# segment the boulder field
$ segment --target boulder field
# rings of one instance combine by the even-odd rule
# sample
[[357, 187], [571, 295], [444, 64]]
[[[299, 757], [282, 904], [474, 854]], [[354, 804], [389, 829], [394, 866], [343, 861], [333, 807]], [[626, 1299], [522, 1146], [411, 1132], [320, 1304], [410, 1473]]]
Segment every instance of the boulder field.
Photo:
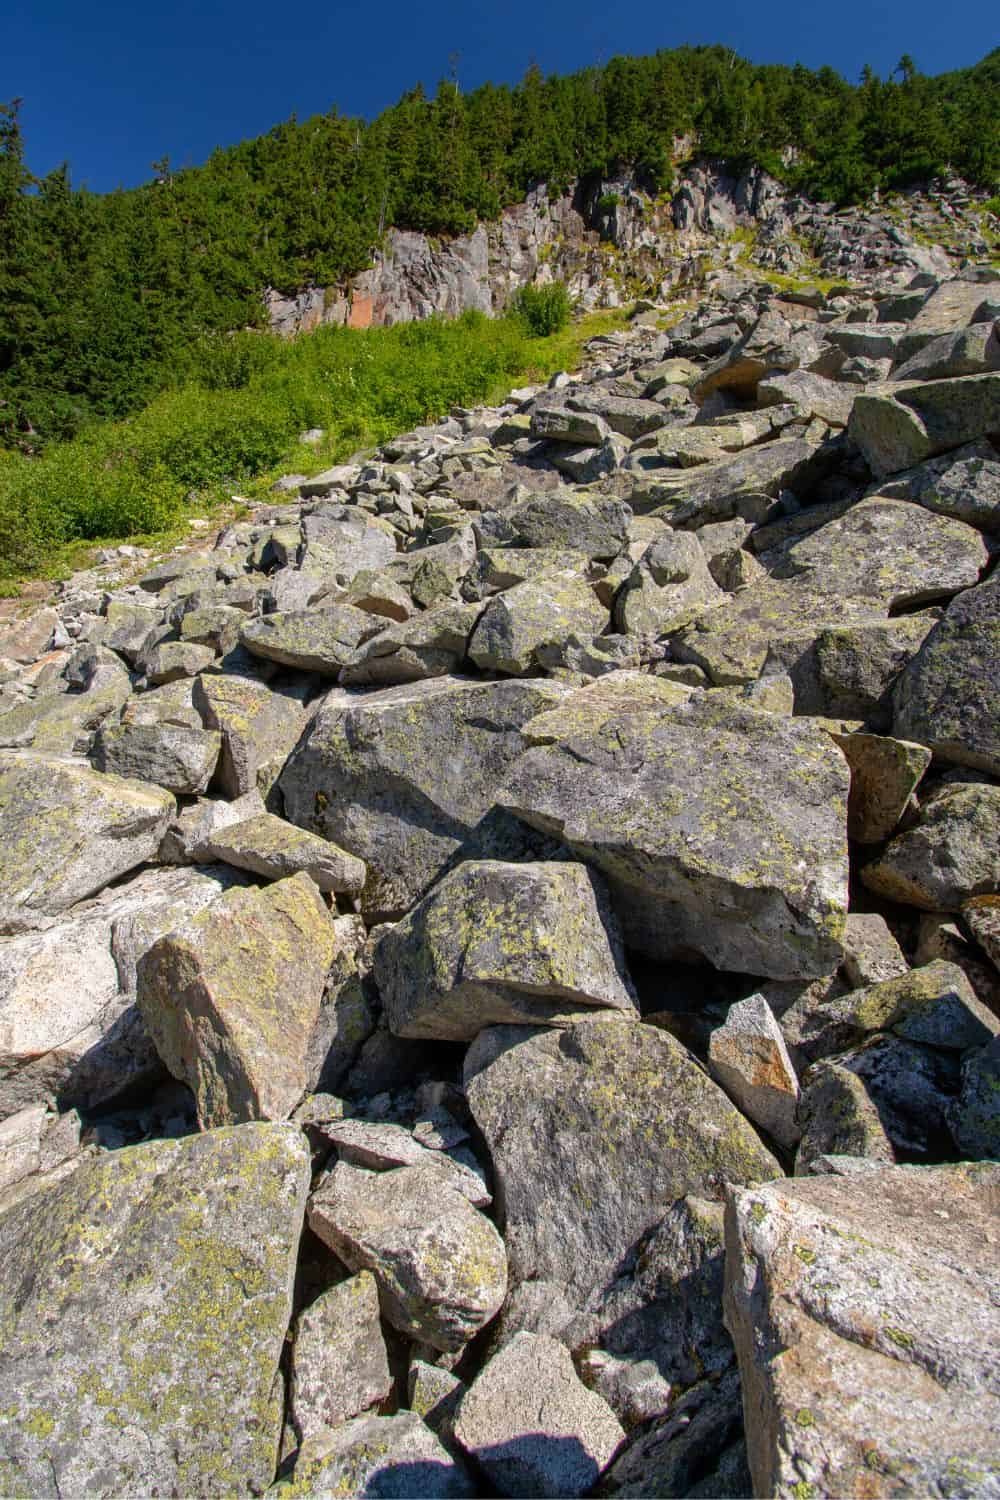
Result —
[[279, 480], [274, 501], [158, 560], [126, 546], [0, 627], [0, 1494], [22, 1496], [525, 1496], [996, 1497], [1000, 1491], [1000, 500], [1000, 274], [972, 266], [952, 278], [788, 294], [728, 272], [670, 319], [653, 309], [588, 345], [586, 366], [492, 408], [458, 411], [313, 478]]

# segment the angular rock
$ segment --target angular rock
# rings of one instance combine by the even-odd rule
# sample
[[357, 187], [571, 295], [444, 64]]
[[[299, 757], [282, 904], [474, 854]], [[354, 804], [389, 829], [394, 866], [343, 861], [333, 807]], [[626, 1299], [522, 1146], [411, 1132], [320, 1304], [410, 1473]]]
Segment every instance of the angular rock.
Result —
[[795, 1176], [804, 1176], [816, 1169], [819, 1158], [829, 1155], [839, 1155], [890, 1164], [895, 1163], [895, 1153], [880, 1119], [878, 1110], [860, 1077], [834, 1062], [815, 1063], [804, 1076], [798, 1104], [797, 1119], [801, 1135], [795, 1158]]
[[1000, 464], [990, 443], [977, 443], [924, 463], [880, 483], [879, 493], [911, 501], [939, 514], [950, 515], [989, 534], [1000, 532]]
[[280, 1358], [291, 1310], [295, 1263], [309, 1178], [308, 1148], [296, 1127], [257, 1124], [100, 1155], [0, 1216], [0, 1317], [5, 1331], [0, 1360], [4, 1398], [0, 1424], [0, 1487], [8, 1494], [113, 1497], [125, 1494], [262, 1494], [274, 1475], [283, 1416]]
[[184, 678], [193, 678], [215, 662], [215, 651], [210, 647], [178, 640], [158, 643], [150, 647], [146, 645], [136, 660], [136, 668], [145, 678], [149, 686], [163, 685]]
[[669, 532], [651, 545], [636, 564], [618, 594], [615, 603], [615, 624], [623, 633], [666, 635], [678, 630], [722, 600], [724, 596], [712, 577], [702, 548], [695, 535], [682, 532]]
[[895, 1150], [910, 1159], [939, 1159], [952, 1154], [947, 1119], [960, 1085], [960, 1055], [913, 1043], [887, 1033], [874, 1035], [853, 1050], [839, 1054], [837, 1064], [857, 1075], [875, 1106], [881, 1125]]
[[201, 798], [181, 809], [171, 824], [159, 850], [159, 859], [166, 863], [186, 864], [205, 858], [207, 842], [217, 833], [225, 828], [263, 814], [265, 809], [261, 794], [256, 789], [231, 801], [219, 799]]
[[712, 1075], [744, 1114], [785, 1149], [792, 1149], [800, 1136], [795, 1113], [799, 1090], [797, 1078], [780, 1029], [764, 997], [757, 993], [732, 1006], [723, 1025], [714, 1029], [709, 1040], [708, 1061]]
[[801, 712], [864, 720], [873, 732], [891, 732], [893, 725], [891, 688], [899, 673], [916, 654], [936, 622], [936, 615], [927, 614], [862, 624], [830, 627], [817, 636], [813, 652], [815, 687], [810, 682], [807, 694], [800, 677], [797, 683]]
[[848, 430], [876, 477], [908, 469], [926, 459], [982, 437], [991, 437], [1000, 432], [1000, 371], [993, 370], [983, 374], [926, 381], [898, 381], [868, 388], [856, 397]]
[[174, 810], [174, 799], [167, 791], [133, 780], [97, 773], [82, 763], [29, 752], [0, 751], [0, 932], [17, 932], [48, 925], [52, 918], [147, 860], [153, 859]]
[[995, 967], [1000, 971], [1000, 897], [988, 896], [972, 899], [964, 904], [962, 910], [963, 924], [992, 961]]
[[469, 1477], [415, 1413], [402, 1411], [393, 1416], [364, 1416], [314, 1434], [301, 1448], [291, 1480], [274, 1485], [267, 1493], [271, 1500], [295, 1500], [302, 1495], [314, 1500], [338, 1500], [349, 1495], [354, 1500], [410, 1500], [417, 1494], [424, 1500], [461, 1500], [476, 1493]]
[[447, 678], [360, 695], [335, 690], [326, 697], [306, 736], [285, 767], [279, 782], [289, 820], [329, 838], [365, 861], [369, 874], [363, 904], [370, 917], [393, 918], [410, 909], [486, 816], [496, 800], [496, 790], [525, 745], [520, 726], [564, 696], [565, 688], [545, 681], [484, 683]]
[[995, 1241], [1000, 1166], [888, 1167], [857, 1178], [811, 1177], [733, 1192], [727, 1211], [726, 1311], [739, 1358], [750, 1464], [755, 1494], [794, 1497], [808, 1488], [816, 1495], [989, 1493], [996, 1471], [995, 1432], [1000, 1421], [995, 1365], [999, 1335], [996, 1258], [982, 1252]]
[[199, 794], [204, 792], [214, 772], [221, 748], [222, 734], [204, 729], [160, 723], [156, 725], [122, 724], [99, 730], [90, 756], [97, 770], [153, 783], [177, 794]]
[[447, 1152], [431, 1149], [420, 1142], [407, 1130], [398, 1125], [347, 1119], [324, 1123], [320, 1128], [323, 1138], [334, 1145], [339, 1160], [368, 1170], [379, 1171], [405, 1166], [417, 1166], [440, 1174], [447, 1185], [464, 1196], [476, 1207], [487, 1207], [492, 1200], [481, 1175]]
[[333, 605], [299, 612], [263, 616], [243, 626], [240, 633], [240, 641], [252, 654], [298, 669], [336, 677], [361, 643], [378, 632], [379, 623], [373, 616], [347, 605]]
[[1000, 1046], [1000, 1038], [995, 1038], [988, 1045], [971, 1053], [963, 1060], [961, 1092], [948, 1108], [947, 1117], [950, 1132], [964, 1160], [1000, 1160]]
[[562, 405], [538, 403], [534, 408], [531, 419], [531, 433], [533, 437], [586, 445], [601, 444], [610, 432], [610, 428], [601, 417], [584, 413], [573, 412]]
[[906, 666], [895, 685], [893, 734], [928, 746], [939, 759], [1000, 775], [1000, 726], [995, 708], [1000, 692], [1000, 572], [986, 582], [959, 595], [927, 636], [920, 650]]
[[828, 737], [807, 723], [695, 699], [686, 705], [619, 716], [564, 742], [529, 750], [514, 768], [497, 801], [536, 828], [553, 834], [606, 875], [627, 943], [652, 957], [667, 958], [695, 950], [720, 967], [783, 978], [814, 977], [833, 971], [842, 957], [841, 941], [847, 904], [846, 825], [847, 767]]
[[757, 402], [760, 407], [770, 407], [786, 402], [794, 402], [811, 416], [817, 416], [832, 427], [845, 427], [849, 420], [857, 392], [849, 386], [800, 369], [793, 372], [767, 376], [757, 387]]
[[919, 381], [982, 374], [990, 368], [987, 358], [986, 347], [992, 331], [992, 324], [982, 323], [940, 334], [894, 369], [892, 379], [902, 381], [914, 380]]
[[480, 604], [446, 604], [413, 616], [403, 624], [391, 625], [365, 642], [343, 668], [339, 680], [346, 685], [392, 685], [419, 681], [452, 673], [463, 664], [468, 640], [482, 611]]
[[301, 694], [273, 690], [264, 683], [248, 676], [221, 673], [201, 675], [196, 682], [192, 699], [207, 728], [222, 731], [223, 743], [215, 780], [221, 793], [232, 800], [257, 790], [267, 793], [303, 731], [305, 720]]
[[380, 930], [375, 949], [374, 971], [390, 1030], [403, 1037], [471, 1040], [485, 1025], [551, 1023], [589, 1006], [635, 1007], [618, 926], [612, 914], [603, 881], [581, 865], [569, 863], [506, 864], [498, 861], [467, 861], [447, 875], [400, 924]]
[[835, 733], [831, 736], [843, 752], [851, 770], [851, 785], [848, 803], [848, 836], [860, 843], [879, 843], [891, 836], [906, 809], [917, 786], [931, 762], [931, 753], [924, 746], [884, 736], [860, 733], [844, 734]]
[[513, 1286], [538, 1279], [562, 1285], [572, 1307], [583, 1308], [590, 1293], [607, 1282], [642, 1235], [663, 1216], [663, 1208], [688, 1193], [710, 1197], [721, 1180], [766, 1179], [779, 1169], [754, 1132], [683, 1047], [668, 1034], [625, 1017], [606, 1015], [584, 1018], [561, 1032], [502, 1027], [480, 1033], [465, 1059], [465, 1088], [472, 1114], [490, 1147]]
[[589, 1491], [625, 1436], [609, 1405], [579, 1381], [569, 1352], [553, 1338], [520, 1332], [490, 1361], [463, 1398], [454, 1427], [457, 1442], [476, 1459], [500, 1494], [563, 1497], [579, 1496]]
[[1000, 787], [978, 783], [941, 785], [924, 803], [916, 823], [892, 839], [881, 854], [862, 868], [861, 879], [869, 889], [892, 900], [928, 911], [958, 911], [969, 897], [1000, 891]]
[[308, 1085], [307, 1056], [335, 946], [333, 923], [317, 889], [306, 875], [296, 875], [264, 889], [233, 890], [153, 945], [138, 963], [137, 1004], [167, 1069], [193, 1089], [203, 1127], [263, 1118], [286, 1119]]
[[458, 1350], [498, 1312], [507, 1288], [507, 1262], [503, 1242], [490, 1221], [477, 1211], [435, 1171], [413, 1166], [374, 1174], [341, 1162], [324, 1178], [309, 1202], [309, 1226], [352, 1271], [370, 1270], [377, 1281], [382, 1315], [399, 1331], [443, 1351]]
[[624, 670], [611, 672], [593, 682], [568, 692], [559, 704], [528, 721], [523, 728], [524, 737], [530, 745], [541, 745], [571, 739], [582, 733], [594, 732], [608, 721], [624, 713], [677, 705], [688, 701], [692, 691], [689, 686], [635, 671]]
[[909, 967], [898, 943], [882, 917], [875, 913], [852, 912], [848, 914], [844, 941], [845, 953], [843, 972], [853, 987], [860, 988], [898, 977], [906, 973]]
[[480, 616], [468, 645], [468, 656], [480, 669], [525, 677], [536, 667], [539, 649], [559, 644], [576, 631], [597, 634], [608, 624], [608, 613], [589, 584], [575, 572], [561, 571], [531, 579], [494, 597]]
[[733, 1367], [718, 1380], [700, 1380], [673, 1403], [666, 1419], [637, 1428], [606, 1472], [600, 1488], [604, 1495], [648, 1500], [649, 1495], [723, 1497], [750, 1496], [752, 1488], [743, 1433], [743, 1415], [739, 1378]]
[[363, 862], [331, 843], [265, 811], [243, 821], [227, 825], [201, 841], [200, 848], [203, 854], [276, 881], [303, 871], [321, 891], [359, 893], [364, 885], [366, 872]]
[[505, 518], [511, 530], [511, 539], [515, 546], [529, 549], [550, 548], [570, 548], [591, 558], [606, 559], [614, 557], [627, 542], [631, 508], [620, 500], [578, 493], [561, 487], [558, 491], [534, 495], [507, 512]]
[[454, 1442], [454, 1422], [462, 1397], [468, 1387], [449, 1371], [413, 1358], [408, 1373], [407, 1397], [410, 1409], [420, 1417], [428, 1427], [450, 1445]]
[[0, 1121], [0, 1199], [7, 1189], [41, 1169], [42, 1139], [47, 1122], [47, 1111], [44, 1103], [39, 1102], [28, 1106]]
[[386, 1398], [393, 1386], [380, 1324], [378, 1294], [374, 1278], [366, 1270], [324, 1291], [299, 1317], [295, 1328], [290, 1389], [290, 1416], [301, 1440], [308, 1438], [325, 1426], [335, 1427]]

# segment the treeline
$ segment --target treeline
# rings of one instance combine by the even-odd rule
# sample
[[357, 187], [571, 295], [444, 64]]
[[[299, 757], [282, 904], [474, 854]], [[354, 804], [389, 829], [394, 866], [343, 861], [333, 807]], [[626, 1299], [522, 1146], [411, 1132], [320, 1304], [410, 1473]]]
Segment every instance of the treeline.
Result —
[[992, 189], [1000, 173], [1000, 48], [972, 68], [932, 78], [919, 75], [906, 57], [888, 81], [867, 72], [855, 87], [831, 69], [752, 65], [722, 47], [669, 50], [549, 79], [531, 68], [521, 84], [462, 92], [456, 80], [443, 80], [431, 98], [419, 86], [370, 123], [331, 113], [277, 126], [265, 136], [214, 153], [204, 166], [174, 172], [165, 159], [148, 185], [101, 196], [73, 186], [66, 167], [39, 181], [29, 174], [15, 106], [0, 107], [0, 443], [30, 451], [99, 419], [127, 415], [176, 380], [193, 340], [204, 333], [260, 324], [262, 288], [337, 283], [367, 266], [381, 233], [390, 224], [444, 235], [466, 231], [542, 181], [559, 190], [578, 177], [606, 177], [623, 166], [639, 171], [654, 191], [670, 188], [673, 141], [691, 135], [701, 155], [755, 162], [814, 196], [843, 203], [952, 169]]

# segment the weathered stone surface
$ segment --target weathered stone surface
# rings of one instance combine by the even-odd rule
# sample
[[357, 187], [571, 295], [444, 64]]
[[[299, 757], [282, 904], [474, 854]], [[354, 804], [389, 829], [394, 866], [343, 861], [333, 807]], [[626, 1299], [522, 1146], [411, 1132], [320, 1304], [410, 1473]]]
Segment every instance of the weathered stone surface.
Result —
[[1000, 1160], [1000, 1038], [995, 1037], [988, 1045], [973, 1052], [963, 1060], [961, 1092], [948, 1109], [947, 1118], [952, 1137], [963, 1158], [974, 1160]]
[[848, 914], [844, 941], [845, 953], [843, 972], [853, 987], [860, 988], [894, 978], [907, 972], [908, 965], [900, 947], [884, 919], [876, 913], [853, 912]]
[[378, 1294], [374, 1278], [365, 1270], [322, 1293], [299, 1317], [295, 1328], [290, 1385], [290, 1417], [302, 1441], [326, 1426], [336, 1426], [384, 1399], [393, 1387], [380, 1324]]
[[136, 960], [158, 937], [192, 912], [214, 901], [235, 877], [215, 868], [204, 870], [147, 870], [70, 911], [45, 931], [20, 935], [0, 942], [0, 1118], [27, 1103], [55, 1093], [64, 1101], [92, 1107], [130, 1085], [142, 1081], [161, 1067], [150, 1040], [134, 1012]]
[[649, 1495], [668, 1497], [698, 1496], [718, 1497], [750, 1496], [753, 1486], [747, 1465], [739, 1377], [734, 1367], [715, 1380], [700, 1380], [673, 1403], [666, 1419], [637, 1429], [606, 1472], [600, 1487], [602, 1495], [648, 1500]]
[[9, 1188], [40, 1169], [42, 1139], [47, 1123], [47, 1110], [43, 1102], [28, 1105], [0, 1121], [0, 1199]]
[[402, 922], [379, 932], [373, 968], [391, 1031], [401, 1036], [470, 1041], [483, 1027], [500, 1023], [551, 1023], [592, 1005], [631, 1009], [634, 1003], [617, 922], [612, 914], [603, 881], [584, 866], [570, 863], [507, 864], [497, 861], [467, 861], [446, 876]]
[[341, 1162], [324, 1178], [309, 1202], [309, 1226], [352, 1271], [370, 1269], [377, 1283], [383, 1317], [401, 1332], [443, 1351], [458, 1350], [498, 1312], [507, 1288], [507, 1261], [504, 1244], [493, 1225], [437, 1172], [414, 1166], [375, 1174]]
[[817, 416], [833, 428], [847, 426], [857, 392], [854, 388], [801, 369], [791, 372], [767, 376], [757, 387], [757, 402], [760, 407], [771, 407], [786, 402], [793, 402], [810, 416]]
[[939, 514], [950, 515], [989, 534], [1000, 532], [1000, 461], [990, 443], [977, 443], [924, 463], [880, 483], [879, 493], [911, 501]]
[[720, 967], [785, 978], [818, 976], [835, 968], [842, 955], [841, 938], [846, 910], [846, 802], [848, 775], [842, 756], [826, 735], [805, 723], [694, 698], [687, 705], [620, 716], [566, 741], [529, 750], [517, 764], [497, 800], [533, 826], [554, 834], [607, 876], [627, 943], [660, 959], [694, 949]]
[[723, 1025], [713, 1030], [709, 1043], [708, 1060], [711, 1073], [743, 1113], [785, 1149], [793, 1148], [799, 1137], [796, 1115], [798, 1081], [780, 1029], [764, 997], [758, 993], [732, 1006]]
[[957, 911], [968, 898], [1000, 891], [1000, 787], [979, 783], [943, 785], [924, 801], [918, 821], [891, 840], [881, 855], [863, 867], [860, 877], [868, 888], [895, 901], [929, 911]]
[[889, 1033], [877, 1033], [847, 1053], [838, 1054], [837, 1064], [855, 1074], [862, 1082], [877, 1111], [881, 1125], [894, 1148], [911, 1160], [939, 1160], [952, 1154], [947, 1122], [949, 1111], [960, 1086], [960, 1055], [913, 1043]]
[[20, 663], [31, 663], [43, 655], [49, 648], [55, 632], [61, 623], [57, 611], [47, 606], [34, 611], [25, 618], [13, 621], [0, 630], [0, 657]]
[[1000, 431], [1000, 370], [982, 374], [928, 381], [900, 381], [870, 387], [857, 395], [848, 430], [876, 476], [891, 474], [911, 467], [927, 458]]
[[454, 1429], [457, 1442], [475, 1458], [501, 1494], [564, 1497], [580, 1496], [592, 1487], [624, 1438], [624, 1431], [606, 1402], [580, 1382], [566, 1347], [546, 1336], [521, 1332], [493, 1357], [462, 1399]]
[[990, 369], [985, 349], [992, 330], [990, 323], [981, 323], [942, 334], [932, 340], [894, 369], [892, 379], [900, 381], [921, 381], [980, 374]]
[[[641, 507], [691, 529], [710, 522], [720, 521], [746, 514], [746, 518], [760, 520], [774, 507], [761, 503], [761, 497], [776, 497], [781, 489], [801, 487], [816, 463], [816, 449], [803, 438], [780, 438], [715, 463], [672, 475], [659, 471], [643, 483], [643, 494], [648, 497]], [[632, 504], [640, 509], [640, 497], [638, 493], [632, 496]]]
[[602, 559], [613, 558], [626, 545], [632, 512], [628, 505], [619, 500], [584, 494], [564, 488], [533, 496], [507, 511], [504, 518], [511, 529], [511, 539], [515, 546], [531, 549], [546, 548], [570, 548], [591, 558]]
[[460, 1500], [476, 1492], [468, 1476], [415, 1413], [404, 1411], [390, 1417], [364, 1416], [314, 1434], [300, 1449], [292, 1479], [275, 1485], [267, 1492], [271, 1500], [295, 1500], [302, 1495], [314, 1500], [342, 1500], [346, 1495], [359, 1500], [411, 1500], [418, 1494], [422, 1500]]
[[829, 1155], [840, 1155], [890, 1164], [895, 1163], [895, 1153], [881, 1122], [876, 1104], [857, 1075], [833, 1062], [818, 1062], [805, 1073], [799, 1098], [797, 1117], [801, 1135], [795, 1158], [795, 1176], [807, 1175], [816, 1168], [819, 1159]]
[[175, 808], [174, 799], [167, 791], [133, 780], [96, 773], [83, 763], [30, 752], [0, 752], [0, 932], [16, 932], [46, 925], [57, 915], [154, 856]]
[[218, 732], [177, 725], [122, 724], [99, 729], [91, 757], [96, 770], [154, 783], [176, 794], [199, 794], [205, 791], [215, 769], [221, 746], [221, 736]]
[[336, 690], [329, 694], [279, 780], [289, 820], [325, 836], [364, 860], [370, 873], [362, 902], [370, 916], [398, 917], [415, 903], [492, 807], [500, 784], [525, 745], [520, 726], [564, 696], [565, 688], [545, 681], [488, 683], [448, 678], [361, 695]]
[[94, 733], [104, 723], [113, 721], [129, 699], [131, 684], [128, 674], [112, 656], [113, 667], [104, 660], [97, 661], [83, 692], [70, 691], [69, 663], [63, 677], [52, 689], [17, 705], [0, 715], [0, 747], [15, 749], [32, 748], [39, 752], [85, 754], [89, 750]]
[[408, 1371], [407, 1398], [410, 1409], [418, 1415], [430, 1429], [450, 1445], [454, 1440], [454, 1421], [459, 1405], [468, 1386], [449, 1371], [413, 1358]]
[[212, 665], [215, 659], [215, 652], [211, 647], [178, 640], [161, 642], [152, 646], [146, 645], [136, 659], [136, 668], [145, 678], [149, 686], [163, 685], [179, 679], [194, 677]]
[[216, 776], [219, 789], [227, 798], [237, 798], [256, 790], [267, 793], [304, 728], [304, 713], [301, 697], [292, 693], [273, 690], [264, 683], [248, 676], [221, 673], [200, 675], [195, 685], [193, 700], [207, 728], [219, 730], [223, 733], [223, 745]]
[[622, 670], [611, 672], [566, 694], [556, 707], [545, 710], [522, 726], [525, 739], [530, 745], [543, 745], [574, 738], [582, 733], [595, 732], [605, 723], [621, 714], [677, 705], [688, 701], [693, 691], [689, 686], [633, 670]]
[[848, 802], [848, 836], [861, 843], [879, 843], [892, 834], [931, 761], [931, 753], [924, 746], [886, 736], [859, 733], [845, 734], [834, 733], [832, 737], [843, 752], [850, 768], [851, 784]]
[[419, 681], [452, 673], [461, 666], [465, 658], [468, 639], [482, 611], [481, 604], [456, 604], [450, 603], [417, 614], [401, 624], [391, 625], [366, 641], [356, 652], [341, 672], [340, 681], [346, 685], [392, 685]]
[[983, 950], [987, 953], [996, 968], [1000, 971], [1000, 896], [973, 897], [962, 906], [962, 922]]
[[561, 404], [539, 404], [533, 409], [531, 420], [531, 433], [535, 437], [585, 445], [599, 445], [610, 435], [610, 429], [606, 422], [599, 416], [571, 411]]
[[624, 633], [666, 635], [680, 629], [725, 597], [713, 578], [697, 536], [683, 532], [669, 532], [649, 547], [634, 567], [619, 592], [615, 602], [615, 624]]
[[939, 617], [935, 612], [880, 621], [872, 620], [851, 625], [834, 625], [817, 633], [810, 655], [796, 664], [795, 680], [797, 712], [863, 720], [872, 732], [890, 733], [893, 715], [891, 688], [899, 673], [919, 649]]
[[636, 438], [663, 425], [665, 417], [664, 408], [660, 403], [651, 400], [616, 396], [596, 386], [590, 390], [575, 394], [567, 400], [567, 405], [573, 410], [592, 413], [601, 416], [612, 430], [630, 438]]
[[373, 616], [348, 605], [331, 605], [299, 612], [267, 615], [244, 625], [240, 633], [241, 642], [252, 654], [292, 667], [336, 677], [362, 641], [376, 633], [380, 626]]
[[203, 1127], [259, 1118], [285, 1119], [298, 1102], [307, 1084], [306, 1058], [335, 947], [334, 925], [315, 885], [303, 874], [265, 888], [232, 891], [155, 943], [138, 963], [137, 1005], [168, 1070], [192, 1087]]
[[[723, 1259], [723, 1209], [720, 1203], [688, 1194], [674, 1203], [621, 1266], [614, 1268], [608, 1281], [590, 1296], [586, 1308], [560, 1327], [556, 1336], [573, 1349], [599, 1348], [641, 1378], [651, 1365], [662, 1396], [664, 1382], [685, 1387], [703, 1375], [717, 1377], [734, 1359], [731, 1341], [722, 1321]], [[624, 1422], [631, 1402], [626, 1389], [623, 1404], [609, 1394], [606, 1398]]]
[[298, 560], [301, 567], [326, 574], [331, 581], [343, 586], [348, 586], [361, 571], [381, 568], [392, 562], [396, 554], [396, 544], [391, 530], [380, 522], [376, 523], [354, 509], [334, 503], [320, 505], [301, 519], [302, 544]]
[[536, 666], [538, 649], [559, 643], [576, 631], [597, 634], [608, 624], [608, 613], [591, 586], [575, 572], [562, 571], [533, 578], [494, 597], [480, 616], [468, 645], [469, 658], [483, 670], [524, 677]]
[[779, 1496], [853, 1494], [880, 1495], [989, 1494], [997, 1481], [995, 1434], [1000, 1418], [995, 1355], [1000, 1340], [995, 1254], [1000, 1167], [889, 1167], [854, 1178], [812, 1176], [733, 1193], [727, 1211], [726, 1315], [739, 1355], [750, 1465], [756, 1494]]
[[958, 596], [927, 637], [920, 650], [903, 671], [895, 686], [893, 734], [929, 746], [939, 759], [1000, 775], [1000, 722], [995, 708], [1000, 694], [1000, 572], [986, 582]]
[[298, 1128], [256, 1124], [175, 1141], [160, 1141], [86, 1161], [57, 1185], [22, 1202], [0, 1218], [0, 1324], [5, 1329], [0, 1360], [4, 1398], [0, 1422], [0, 1485], [5, 1493], [32, 1496], [263, 1493], [273, 1477], [283, 1416], [279, 1362], [291, 1308], [295, 1260], [309, 1178], [308, 1150]]
[[225, 826], [202, 840], [200, 847], [209, 857], [275, 880], [303, 871], [322, 891], [360, 892], [364, 885], [366, 870], [362, 861], [328, 841], [264, 812], [243, 821]]
[[664, 1206], [689, 1193], [712, 1196], [722, 1178], [741, 1180], [770, 1177], [779, 1169], [750, 1127], [677, 1041], [667, 1034], [625, 1017], [608, 1015], [582, 1019], [562, 1032], [501, 1027], [480, 1033], [466, 1057], [465, 1080], [470, 1109], [491, 1150], [513, 1285], [540, 1279], [565, 1286], [572, 1306], [582, 1308], [590, 1291], [606, 1283], [641, 1236], [661, 1218]]
[[488, 1206], [491, 1200], [482, 1175], [446, 1151], [430, 1149], [399, 1125], [348, 1119], [328, 1122], [320, 1126], [323, 1137], [334, 1145], [339, 1161], [377, 1172], [404, 1166], [417, 1166], [440, 1174], [447, 1185], [464, 1196], [476, 1207]]
[[231, 801], [214, 798], [200, 798], [181, 809], [171, 823], [159, 851], [159, 859], [166, 863], [184, 864], [204, 858], [207, 843], [215, 834], [223, 829], [264, 813], [264, 802], [257, 788]]

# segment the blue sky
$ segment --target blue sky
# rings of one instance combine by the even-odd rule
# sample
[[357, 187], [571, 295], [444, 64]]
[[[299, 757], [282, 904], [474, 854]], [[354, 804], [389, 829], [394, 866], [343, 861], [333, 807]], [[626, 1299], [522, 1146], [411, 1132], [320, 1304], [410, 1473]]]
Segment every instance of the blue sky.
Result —
[[993, 0], [839, 0], [809, 4], [809, 0], [718, 0], [702, 6], [668, 0], [631, 0], [616, 13], [608, 0], [516, 0], [487, 5], [481, 0], [404, 0], [282, 8], [269, 0], [176, 0], [166, 8], [133, 0], [0, 0], [0, 101], [20, 96], [29, 167], [41, 175], [68, 159], [75, 182], [103, 191], [148, 180], [152, 161], [168, 153], [175, 167], [202, 162], [214, 147], [257, 135], [295, 111], [300, 118], [337, 106], [343, 113], [373, 116], [419, 80], [430, 90], [449, 72], [449, 57], [456, 53], [458, 78], [465, 89], [486, 81], [517, 82], [533, 59], [546, 73], [571, 71], [623, 52], [643, 53], [685, 44], [724, 44], [757, 62], [830, 64], [854, 81], [866, 61], [884, 76], [907, 51], [923, 72], [934, 73], [974, 63], [1000, 41]]

